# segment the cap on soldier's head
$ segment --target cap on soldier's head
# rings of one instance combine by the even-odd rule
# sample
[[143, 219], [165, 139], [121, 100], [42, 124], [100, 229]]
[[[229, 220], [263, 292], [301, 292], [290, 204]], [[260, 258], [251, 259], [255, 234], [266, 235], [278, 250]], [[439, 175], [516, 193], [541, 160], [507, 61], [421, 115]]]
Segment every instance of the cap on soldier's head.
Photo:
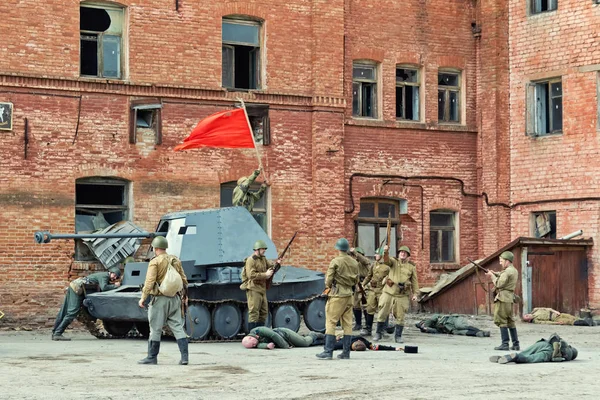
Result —
[[364, 250], [360, 247], [356, 247], [355, 250], [357, 252], [364, 256], [365, 255]]
[[513, 262], [514, 258], [514, 254], [512, 252], [508, 251], [503, 251], [505, 252], [501, 253], [500, 258], [506, 259], [507, 260], [511, 262]]
[[248, 177], [240, 177], [237, 181], [237, 185], [242, 185], [247, 178]]
[[253, 247], [253, 250], [263, 249], [267, 249], [268, 247], [266, 243], [262, 240], [257, 240], [259, 241], [256, 241]]
[[349, 244], [348, 240], [344, 238], [341, 238], [337, 240], [335, 245], [335, 249], [342, 251], [348, 251], [349, 249]]
[[411, 255], [410, 248], [407, 246], [401, 246], [398, 251], [401, 252], [399, 251], [404, 251], [408, 253], [408, 257], [409, 256]]
[[168, 242], [166, 238], [162, 236], [156, 236], [152, 241], [151, 246], [155, 249], [167, 249], [168, 247]]

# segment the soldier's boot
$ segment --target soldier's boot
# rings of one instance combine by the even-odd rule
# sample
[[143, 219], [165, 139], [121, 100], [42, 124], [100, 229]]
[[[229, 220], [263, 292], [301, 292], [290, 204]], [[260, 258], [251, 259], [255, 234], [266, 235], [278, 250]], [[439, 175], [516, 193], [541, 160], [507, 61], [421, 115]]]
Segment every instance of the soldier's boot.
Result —
[[395, 342], [398, 343], [403, 343], [402, 336], [402, 334], [404, 326], [400, 325], [398, 325], [396, 326], [395, 337]]
[[383, 336], [383, 332], [385, 324], [385, 322], [377, 322], [376, 332], [374, 336], [373, 337], [373, 341], [379, 341], [381, 340]]
[[520, 351], [520, 345], [517, 333], [517, 331], [516, 327], [514, 328], [509, 328], [509, 331], [512, 342], [512, 347], [511, 345], [510, 350]]
[[372, 327], [373, 323], [374, 315], [370, 314], [366, 314], [365, 319], [366, 323], [365, 324], [365, 328], [364, 328], [360, 331], [360, 335], [363, 336], [370, 336], [372, 333]]
[[362, 326], [362, 310], [360, 309], [353, 309], [354, 318], [355, 320], [355, 324], [352, 329], [354, 331], [361, 330]]
[[312, 336], [313, 342], [312, 344], [313, 346], [318, 345], [324, 345], [325, 337], [325, 335], [319, 332], [311, 332], [308, 334], [311, 338]]
[[187, 338], [183, 338], [181, 339], [177, 339], [177, 343], [181, 354], [181, 358], [179, 362], [180, 365], [188, 365], [189, 354], [188, 349], [188, 342]]
[[148, 353], [147, 357], [139, 361], [138, 360], [138, 364], [149, 364], [156, 365], [157, 363], [157, 356], [159, 352], [160, 348], [160, 341], [154, 341], [150, 340], [148, 344]]
[[[384, 332], [390, 334], [394, 333], [395, 329], [395, 327], [394, 325], [390, 325], [389, 320], [389, 315], [385, 322]], [[383, 335], [384, 339], [386, 336], [384, 333]]]
[[478, 337], [490, 337], [490, 331], [478, 330], [475, 336]]
[[61, 334], [63, 333], [54, 333], [52, 336], [52, 340], [55, 341], [71, 341], [71, 338], [66, 337]]
[[333, 355], [333, 352], [336, 340], [335, 335], [332, 335], [326, 334], [325, 337], [324, 351], [316, 355], [317, 358], [331, 360]]
[[500, 356], [494, 355], [496, 356], [491, 356], [489, 359], [490, 362], [494, 363], [498, 363], [498, 360], [502, 357]]
[[52, 336], [52, 340], [57, 341], [71, 341], [71, 338], [65, 337], [64, 338], [63, 333], [70, 323], [72, 321], [63, 321], [56, 329], [53, 333]]
[[510, 341], [509, 335], [509, 331], [507, 327], [502, 327], [500, 328], [501, 338], [502, 342], [500, 346], [495, 347], [494, 350], [502, 350], [502, 351], [506, 350], [510, 350], [509, 347], [509, 339]]
[[497, 362], [500, 364], [504, 364], [512, 362], [515, 362], [517, 358], [517, 353], [510, 353], [512, 354], [508, 354], [499, 358]]
[[337, 356], [338, 359], [350, 359], [351, 342], [352, 336], [350, 335], [344, 335], [342, 338], [343, 349], [342, 353]]

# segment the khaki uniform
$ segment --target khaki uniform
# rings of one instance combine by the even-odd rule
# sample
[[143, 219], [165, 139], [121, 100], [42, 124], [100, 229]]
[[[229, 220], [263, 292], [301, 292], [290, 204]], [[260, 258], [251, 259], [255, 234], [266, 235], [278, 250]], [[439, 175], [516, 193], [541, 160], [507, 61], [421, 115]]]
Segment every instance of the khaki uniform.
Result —
[[358, 262], [349, 255], [341, 251], [340, 254], [332, 260], [328, 268], [325, 279], [325, 285], [327, 289], [330, 289], [326, 306], [326, 335], [335, 335], [335, 329], [337, 324], [341, 319], [341, 324], [345, 335], [352, 335], [352, 305], [353, 287], [357, 284], [358, 280], [359, 267]]
[[[379, 300], [379, 307], [376, 322], [385, 322], [389, 315], [391, 309], [393, 308], [393, 314], [396, 320], [396, 325], [404, 326], [404, 319], [409, 307], [410, 301], [409, 297], [411, 293], [416, 293], [419, 289], [416, 268], [413, 264], [407, 261], [403, 262], [394, 258], [390, 258], [388, 263], [390, 270], [387, 278], [395, 282], [391, 287], [386, 284], [384, 284], [381, 296]], [[403, 284], [404, 288], [400, 288], [399, 284]]]
[[572, 315], [564, 313], [557, 314], [550, 308], [545, 308], [541, 307], [539, 308], [534, 308], [531, 313], [534, 318], [530, 321], [535, 324], [550, 324], [569, 325], [573, 325], [577, 318]]
[[269, 269], [274, 267], [274, 263], [266, 259], [266, 257], [254, 254], [246, 259], [246, 263], [242, 272], [242, 284], [240, 288], [246, 291], [248, 310], [248, 322], [253, 323], [260, 322], [265, 323], [268, 317], [268, 305], [266, 293], [266, 283], [268, 279], [266, 272]]
[[[368, 275], [371, 262], [368, 258], [359, 253], [356, 252], [355, 255], [357, 259], [359, 266], [359, 278], [361, 282]], [[362, 309], [362, 296], [357, 286], [353, 298], [353, 309], [357, 310]], [[363, 287], [364, 290], [364, 284]]]
[[384, 282], [388, 275], [390, 270], [389, 266], [383, 263], [375, 261], [369, 270], [369, 271], [362, 284], [367, 294], [367, 314], [374, 315], [377, 311], [379, 304], [379, 300], [383, 290]]
[[172, 297], [165, 296], [159, 291], [158, 287], [164, 279], [168, 269], [171, 259], [173, 259], [173, 265], [181, 277], [183, 282], [183, 289], [187, 290], [188, 282], [179, 259], [166, 253], [154, 257], [149, 263], [141, 298], [143, 302], [148, 296], [153, 296], [148, 309], [148, 317], [150, 329], [150, 340], [160, 342], [162, 331], [164, 324], [168, 326], [176, 339], [182, 339], [187, 337], [183, 327], [184, 321], [181, 306], [181, 297], [179, 293]]
[[492, 281], [496, 288], [497, 292], [494, 302], [494, 323], [499, 327], [515, 328], [515, 319], [513, 314], [514, 292], [518, 279], [518, 272], [514, 266], [511, 264], [499, 274], [492, 277]]
[[263, 184], [259, 190], [255, 192], [250, 192], [249, 188], [254, 182], [258, 176], [260, 172], [255, 171], [252, 175], [247, 178], [241, 185], [237, 185], [233, 190], [232, 201], [233, 206], [243, 206], [251, 212], [253, 209], [255, 202], [261, 199], [267, 187]]

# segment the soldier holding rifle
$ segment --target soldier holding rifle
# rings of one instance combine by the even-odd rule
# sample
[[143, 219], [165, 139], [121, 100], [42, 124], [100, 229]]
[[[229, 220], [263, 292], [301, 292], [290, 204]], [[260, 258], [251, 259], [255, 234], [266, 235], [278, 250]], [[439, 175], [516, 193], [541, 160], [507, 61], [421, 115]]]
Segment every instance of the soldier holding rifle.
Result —
[[[364, 254], [364, 251], [359, 247], [349, 249], [349, 253], [359, 264], [359, 282], [357, 285], [353, 298], [353, 311], [355, 322], [355, 324], [352, 331], [361, 330], [362, 326], [362, 320], [363, 306], [366, 306], [368, 300], [365, 292], [364, 287], [361, 283], [369, 273], [369, 269], [371, 262]], [[365, 321], [366, 323], [366, 316]]]
[[362, 336], [371, 335], [375, 314], [377, 311], [384, 284], [382, 283], [389, 273], [390, 267], [382, 262], [382, 258], [384, 249], [382, 248], [376, 250], [375, 257], [375, 261], [370, 268], [368, 273], [361, 285], [367, 290], [367, 303], [365, 328], [360, 333]]

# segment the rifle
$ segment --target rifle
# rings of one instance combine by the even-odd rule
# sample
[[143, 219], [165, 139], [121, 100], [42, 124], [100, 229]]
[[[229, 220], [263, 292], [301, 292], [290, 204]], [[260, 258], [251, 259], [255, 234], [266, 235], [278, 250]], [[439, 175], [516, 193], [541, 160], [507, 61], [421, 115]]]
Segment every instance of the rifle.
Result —
[[360, 281], [357, 284], [357, 286], [358, 290], [361, 295], [361, 302], [363, 305], [367, 304], [367, 300], [365, 291]]
[[[467, 260], [480, 269], [486, 273], [490, 272], [490, 270], [483, 267], [474, 261], [467, 257]], [[497, 272], [493, 271], [491, 272], [495, 275], [497, 275]]]
[[[271, 286], [275, 275], [281, 267], [280, 263], [276, 263], [274, 267], [274, 271], [270, 278], [269, 278], [266, 283], [266, 287], [268, 290]], [[282, 259], [283, 258], [293, 242], [298, 232], [299, 231], [296, 231], [282, 252], [282, 253], [279, 254], [278, 259]]]
[[386, 239], [386, 243], [389, 247], [390, 246], [391, 236], [391, 211], [389, 211], [388, 214], [387, 224]]

